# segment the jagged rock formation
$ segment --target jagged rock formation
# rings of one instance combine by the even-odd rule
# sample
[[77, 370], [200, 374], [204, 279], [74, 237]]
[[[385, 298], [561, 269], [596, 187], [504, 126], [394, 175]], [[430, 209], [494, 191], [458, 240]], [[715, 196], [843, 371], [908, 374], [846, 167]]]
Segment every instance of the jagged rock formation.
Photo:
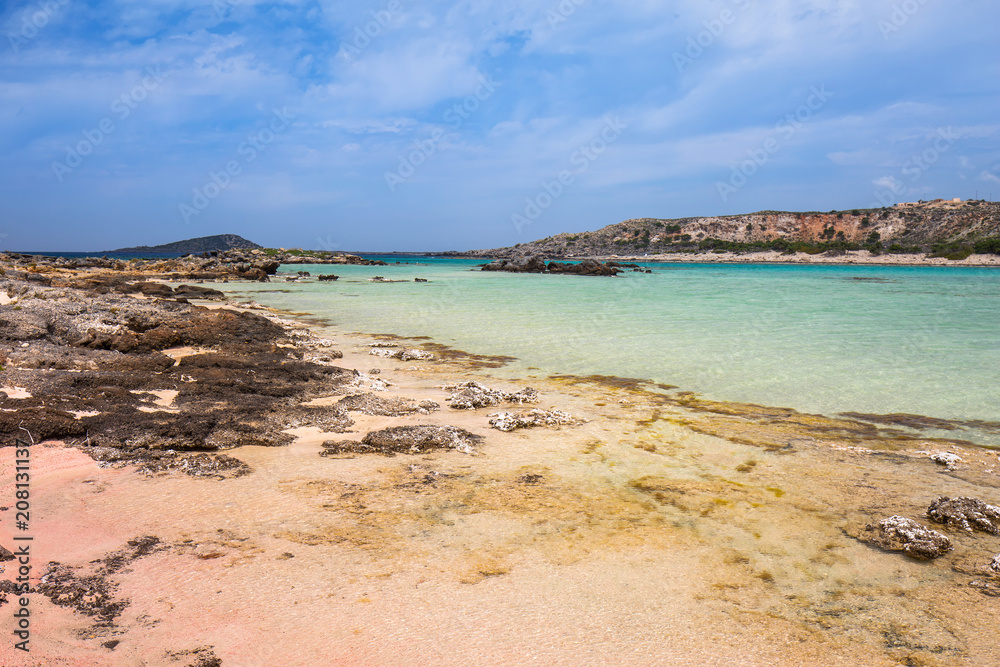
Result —
[[530, 387], [526, 387], [516, 392], [506, 392], [502, 390], [491, 389], [474, 381], [468, 381], [461, 384], [445, 386], [445, 390], [455, 390], [447, 400], [452, 409], [474, 409], [482, 407], [491, 407], [504, 403], [512, 403], [521, 404], [534, 402], [538, 401], [538, 392]]
[[519, 412], [515, 413], [505, 412], [488, 415], [490, 426], [501, 431], [508, 432], [523, 428], [529, 428], [539, 426], [573, 425], [578, 422], [569, 414], [560, 410], [551, 411], [536, 409], [526, 412]]
[[935, 500], [930, 506], [927, 512], [927, 516], [936, 522], [967, 532], [981, 531], [993, 534], [1000, 534], [1000, 507], [990, 505], [981, 500], [967, 497], [951, 498], [943, 496]]
[[914, 521], [897, 515], [883, 519], [875, 524], [866, 525], [866, 535], [862, 539], [887, 551], [900, 551], [915, 559], [928, 560], [940, 557], [954, 548], [949, 538]]
[[482, 267], [482, 271], [494, 271], [518, 273], [545, 273], [543, 272], [593, 276], [606, 276], [613, 277], [620, 273], [619, 264], [613, 262], [603, 263], [588, 258], [579, 263], [571, 263], [551, 262], [546, 265], [544, 259], [540, 254], [527, 257], [521, 257], [514, 259], [499, 259]]
[[953, 202], [935, 201], [904, 207], [821, 212], [789, 212], [765, 211], [742, 215], [672, 219], [645, 218], [629, 220], [589, 232], [559, 234], [535, 241], [504, 248], [470, 251], [462, 254], [468, 256], [511, 259], [541, 255], [548, 257], [580, 257], [653, 254], [691, 249], [710, 239], [740, 244], [767, 243], [782, 239], [792, 242], [816, 243], [842, 240], [846, 243], [864, 244], [875, 240], [886, 245], [896, 243], [906, 247], [920, 247], [925, 251], [935, 244], [968, 242], [1000, 236], [1000, 203], [977, 201]]

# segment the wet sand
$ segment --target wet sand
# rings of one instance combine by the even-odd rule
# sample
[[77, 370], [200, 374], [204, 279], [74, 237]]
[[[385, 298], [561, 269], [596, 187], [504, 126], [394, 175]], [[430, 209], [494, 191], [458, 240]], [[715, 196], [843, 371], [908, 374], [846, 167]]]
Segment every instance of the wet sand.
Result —
[[[439, 402], [440, 412], [381, 418], [354, 413], [354, 433], [332, 435], [305, 428], [288, 447], [245, 447], [226, 451], [255, 469], [251, 475], [221, 480], [188, 477], [175, 472], [148, 478], [132, 468], [102, 468], [80, 451], [55, 443], [37, 444], [32, 452], [33, 574], [39, 575], [48, 560], [89, 570], [142, 535], [158, 537], [157, 547], [110, 576], [116, 599], [130, 601], [110, 628], [32, 594], [32, 653], [15, 652], [9, 639], [0, 646], [2, 665], [205, 665], [214, 656], [224, 665], [521, 665], [1000, 665], [1000, 598], [986, 594], [995, 578], [981, 569], [1000, 551], [1000, 536], [954, 532], [925, 518], [926, 507], [939, 495], [972, 496], [1000, 505], [998, 452], [958, 443], [934, 442], [850, 420], [803, 415], [785, 410], [703, 401], [694, 396], [607, 378], [495, 378], [481, 361], [448, 354], [442, 360], [405, 362], [368, 355], [368, 344], [382, 338], [323, 329], [345, 355], [337, 363], [392, 383], [384, 395]], [[474, 456], [454, 451], [388, 457], [373, 455], [319, 456], [324, 439], [356, 438], [373, 429], [410, 424], [449, 424], [485, 437]], [[883, 551], [856, 539], [866, 523], [900, 513], [951, 536], [955, 551], [930, 563]], [[466, 380], [513, 391], [530, 384], [542, 394], [539, 404], [461, 411], [448, 408], [443, 385]], [[566, 410], [583, 423], [503, 433], [488, 427], [488, 413], [535, 408]], [[14, 450], [0, 447], [0, 504], [11, 505]], [[929, 460], [932, 451], [956, 452], [963, 460], [951, 470]], [[10, 544], [10, 520], [0, 523], [0, 544]]]

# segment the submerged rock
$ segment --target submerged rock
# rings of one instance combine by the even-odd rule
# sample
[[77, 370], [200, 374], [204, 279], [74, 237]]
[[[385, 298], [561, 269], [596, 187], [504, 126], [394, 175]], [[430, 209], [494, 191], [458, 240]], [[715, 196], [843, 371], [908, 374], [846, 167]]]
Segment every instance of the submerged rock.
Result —
[[151, 461], [138, 468], [137, 472], [151, 476], [172, 471], [179, 471], [193, 477], [210, 477], [214, 479], [222, 479], [247, 475], [253, 472], [252, 468], [241, 460], [222, 454], [211, 455], [207, 454], [196, 454], [187, 456], [166, 457]]
[[506, 412], [489, 415], [489, 423], [491, 427], [507, 432], [522, 428], [528, 428], [538, 426], [572, 425], [578, 422], [568, 413], [559, 410], [549, 411], [535, 409], [525, 413], [512, 413]]
[[1000, 507], [990, 505], [981, 500], [965, 497], [952, 499], [942, 496], [933, 502], [927, 511], [927, 516], [936, 522], [968, 532], [976, 530], [993, 534], [1000, 534]]
[[940, 557], [954, 548], [949, 538], [914, 521], [901, 516], [896, 515], [883, 519], [879, 523], [867, 525], [865, 530], [870, 534], [862, 539], [887, 551], [902, 552], [909, 556], [917, 559], [928, 560]]
[[325, 456], [343, 453], [375, 453], [384, 455], [407, 454], [418, 454], [439, 449], [450, 449], [469, 454], [475, 453], [474, 446], [483, 438], [461, 428], [445, 425], [417, 425], [393, 427], [371, 432], [364, 436], [361, 442], [351, 441], [328, 441], [323, 443], [324, 451], [319, 454]]

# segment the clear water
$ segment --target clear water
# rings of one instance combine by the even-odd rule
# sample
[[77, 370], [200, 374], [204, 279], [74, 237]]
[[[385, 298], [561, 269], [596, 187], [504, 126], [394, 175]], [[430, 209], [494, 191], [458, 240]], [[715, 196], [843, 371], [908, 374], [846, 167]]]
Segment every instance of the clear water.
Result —
[[[943, 418], [1000, 421], [1000, 269], [929, 267], [648, 264], [654, 273], [629, 273], [615, 279], [588, 277], [486, 273], [475, 270], [475, 261], [428, 259], [384, 267], [342, 266], [285, 266], [274, 283], [237, 287], [238, 292], [273, 307], [314, 314], [345, 330], [427, 336], [465, 351], [518, 357], [508, 370], [518, 375], [530, 372], [612, 375], [653, 379], [720, 400], [748, 401], [828, 414], [849, 411], [876, 413], [906, 412]], [[301, 270], [341, 275], [336, 282], [285, 283], [281, 276]], [[368, 279], [377, 275], [402, 283], [371, 283]]]

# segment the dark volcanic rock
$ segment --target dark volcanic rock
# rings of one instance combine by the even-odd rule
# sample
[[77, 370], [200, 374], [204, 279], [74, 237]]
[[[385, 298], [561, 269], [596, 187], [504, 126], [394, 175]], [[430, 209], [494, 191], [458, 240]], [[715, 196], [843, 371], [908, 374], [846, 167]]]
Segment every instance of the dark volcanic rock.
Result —
[[543, 258], [539, 255], [535, 255], [528, 257], [521, 257], [509, 260], [497, 260], [482, 267], [482, 271], [499, 271], [521, 273], [542, 273], [547, 269]]
[[912, 520], [896, 515], [882, 520], [876, 524], [866, 525], [866, 534], [862, 539], [886, 551], [900, 551], [913, 558], [927, 560], [937, 558], [952, 550], [953, 546], [949, 538]]
[[603, 264], [593, 259], [586, 259], [581, 262], [576, 264], [555, 262], [549, 262], [548, 269], [550, 273], [562, 273], [579, 275], [602, 276], [616, 276], [621, 271], [610, 263]]
[[327, 274], [323, 275], [319, 275], [318, 278], [319, 281], [334, 281], [338, 280], [339, 276], [332, 274]]
[[[146, 472], [174, 471], [204, 477], [229, 477], [249, 471], [239, 460], [201, 454], [245, 445], [280, 446], [294, 439], [284, 430], [300, 426], [316, 426], [328, 432], [341, 432], [353, 423], [347, 413], [340, 409], [303, 406], [306, 400], [338, 393], [340, 386], [353, 380], [355, 373], [329, 364], [338, 351], [321, 349], [315, 341], [260, 315], [124, 296], [114, 290], [98, 295], [74, 289], [45, 289], [10, 280], [7, 287], [17, 298], [16, 304], [0, 307], [1, 331], [9, 345], [2, 347], [5, 381], [28, 390], [30, 397], [15, 399], [0, 393], [0, 445], [11, 445], [30, 434], [36, 441], [61, 439], [107, 465], [146, 465]], [[184, 357], [177, 363], [159, 350], [185, 346], [214, 350]], [[303, 359], [307, 351], [311, 357], [327, 359], [326, 363]], [[118, 289], [115, 279], [102, 282]]]
[[[13, 411], [0, 411], [0, 446], [13, 446], [18, 438], [27, 437], [26, 431], [38, 442], [45, 440], [77, 437], [86, 435], [86, 426], [69, 413], [48, 406], [20, 407]], [[2, 404], [19, 405], [9, 399]]]
[[199, 286], [185, 285], [180, 285], [173, 290], [174, 295], [179, 296], [183, 296], [189, 298], [193, 298], [213, 300], [221, 300], [225, 299], [225, 294], [218, 290]]
[[941, 496], [930, 505], [926, 515], [936, 522], [968, 532], [975, 530], [995, 534], [1000, 534], [1000, 507], [989, 505], [981, 500], [965, 497], [952, 499]]

